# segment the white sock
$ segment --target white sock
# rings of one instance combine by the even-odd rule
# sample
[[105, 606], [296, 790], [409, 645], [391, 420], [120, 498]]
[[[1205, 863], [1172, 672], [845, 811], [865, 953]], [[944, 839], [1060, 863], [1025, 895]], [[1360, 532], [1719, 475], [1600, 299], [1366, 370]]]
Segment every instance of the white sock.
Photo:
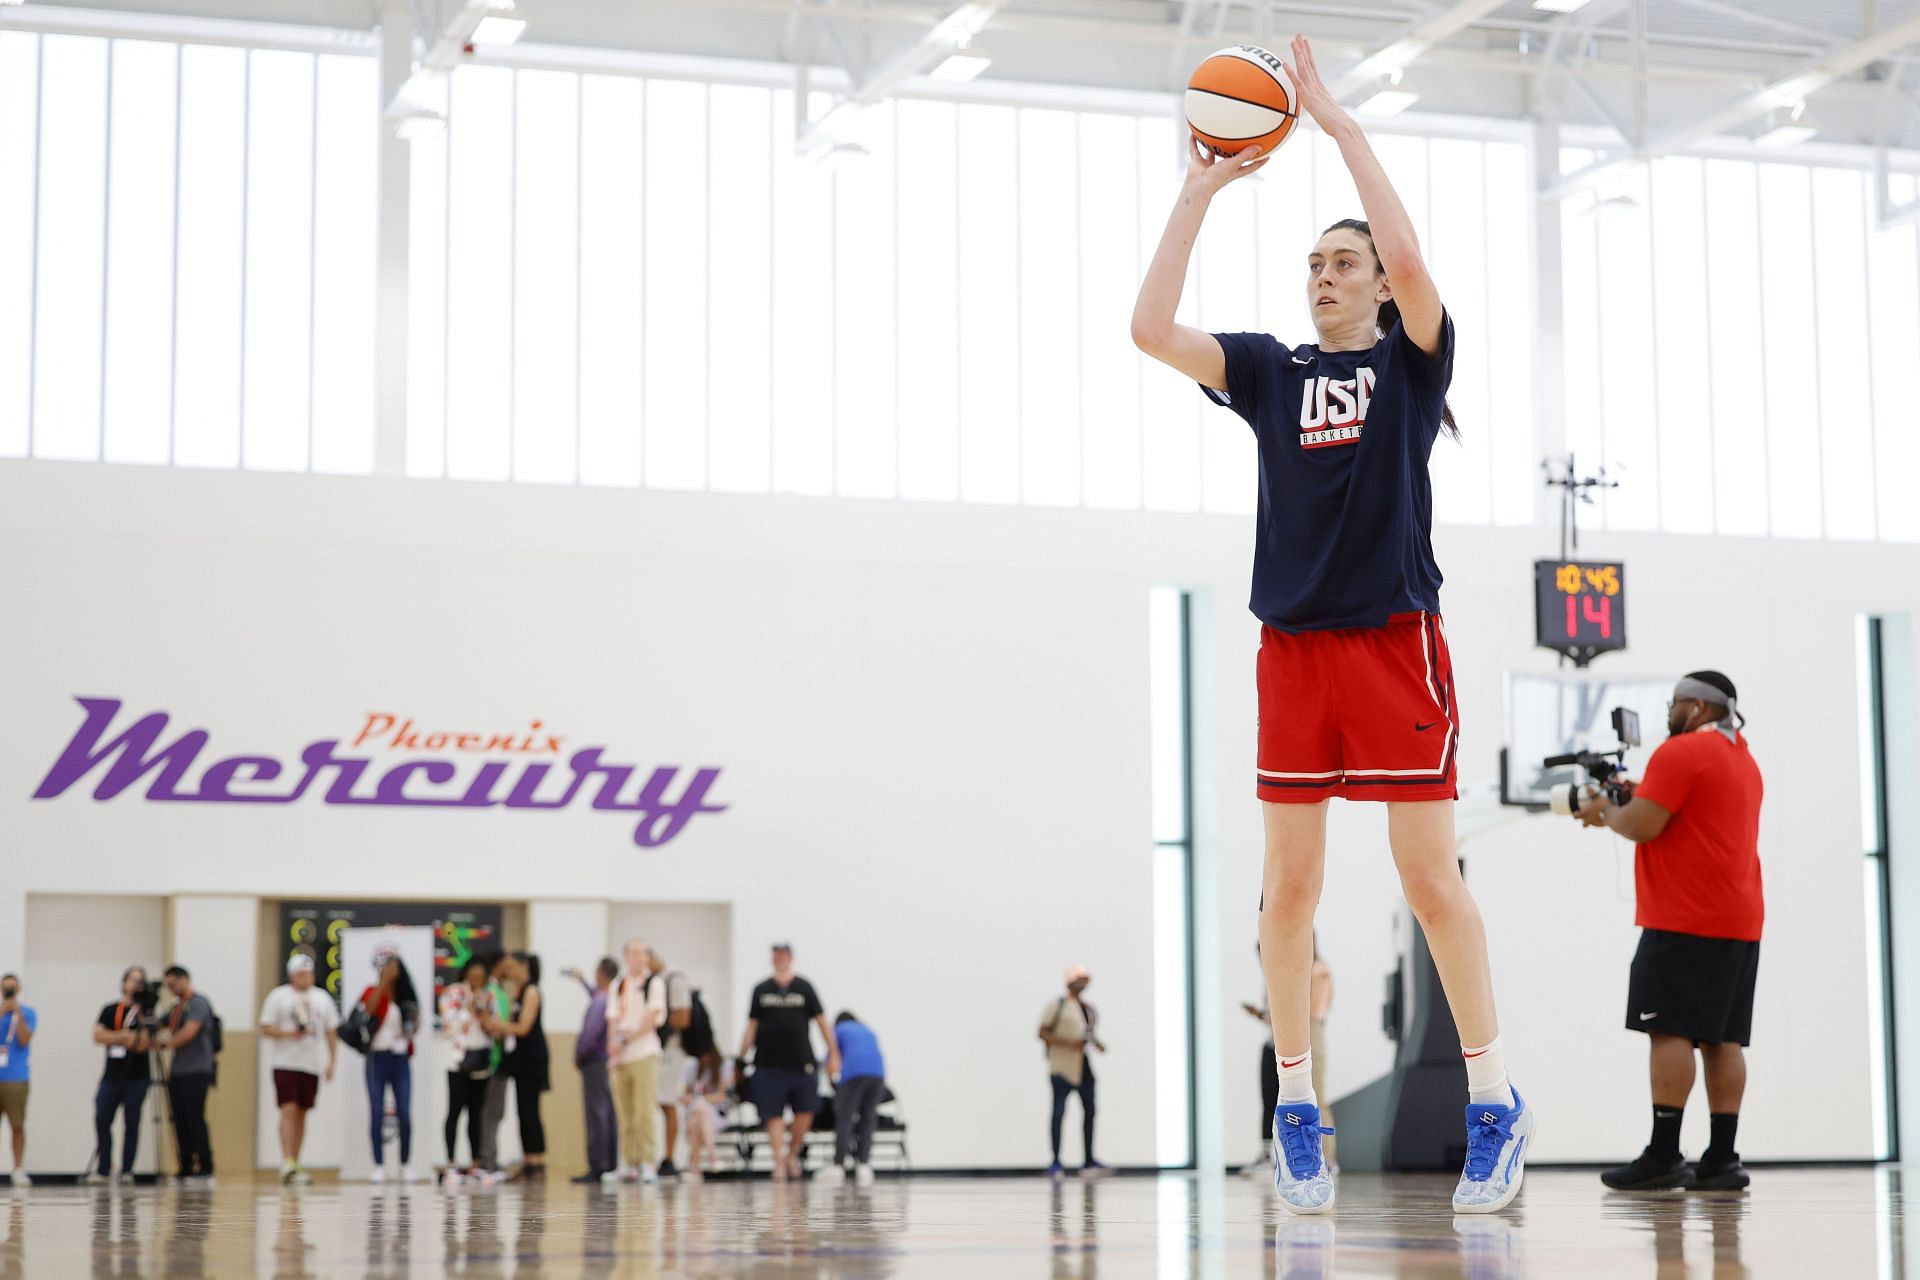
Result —
[[1280, 1101], [1318, 1105], [1312, 1082], [1312, 1056], [1309, 1050], [1296, 1060], [1290, 1060], [1284, 1055], [1276, 1054]]
[[1467, 1067], [1470, 1103], [1491, 1103], [1509, 1107], [1517, 1104], [1509, 1083], [1504, 1062], [1502, 1042], [1497, 1036], [1491, 1043], [1478, 1049], [1462, 1045], [1462, 1055]]

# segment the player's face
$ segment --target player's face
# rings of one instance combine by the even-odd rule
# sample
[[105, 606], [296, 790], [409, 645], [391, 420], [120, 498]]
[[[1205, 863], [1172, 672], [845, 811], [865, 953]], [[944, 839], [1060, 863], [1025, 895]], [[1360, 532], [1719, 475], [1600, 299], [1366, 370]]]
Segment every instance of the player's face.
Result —
[[1327, 232], [1314, 247], [1308, 256], [1307, 300], [1316, 330], [1323, 335], [1345, 331], [1373, 320], [1381, 302], [1391, 296], [1369, 240], [1352, 229], [1342, 228]]

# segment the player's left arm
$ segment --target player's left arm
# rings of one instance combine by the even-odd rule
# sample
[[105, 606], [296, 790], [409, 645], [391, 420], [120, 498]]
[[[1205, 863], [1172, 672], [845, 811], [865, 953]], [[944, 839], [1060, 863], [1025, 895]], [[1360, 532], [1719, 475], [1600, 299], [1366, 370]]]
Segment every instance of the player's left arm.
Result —
[[1368, 222], [1375, 250], [1399, 308], [1402, 325], [1409, 340], [1429, 357], [1441, 354], [1444, 312], [1439, 293], [1421, 253], [1416, 233], [1404, 206], [1358, 123], [1337, 101], [1318, 73], [1311, 46], [1304, 36], [1296, 35], [1292, 43], [1293, 62], [1288, 66], [1300, 94], [1301, 105], [1337, 145], [1353, 180]]

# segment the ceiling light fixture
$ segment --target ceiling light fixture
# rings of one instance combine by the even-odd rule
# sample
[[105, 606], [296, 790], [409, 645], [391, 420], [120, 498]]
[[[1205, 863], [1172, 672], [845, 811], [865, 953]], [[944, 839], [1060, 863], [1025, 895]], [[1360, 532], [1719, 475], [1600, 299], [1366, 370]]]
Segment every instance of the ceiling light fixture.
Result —
[[1390, 117], [1399, 114], [1418, 100], [1418, 94], [1410, 91], [1392, 88], [1381, 88], [1355, 108], [1358, 114], [1376, 118]]
[[504, 47], [512, 45], [520, 39], [527, 25], [526, 20], [489, 14], [481, 19], [470, 38], [470, 43], [476, 46]]
[[979, 53], [961, 51], [950, 54], [929, 73], [931, 79], [951, 83], [964, 83], [975, 79], [991, 65], [991, 58]]
[[1762, 131], [1754, 140], [1754, 146], [1769, 149], [1782, 149], [1807, 141], [1818, 134], [1817, 128], [1798, 123], [1805, 112], [1805, 100], [1798, 100], [1790, 108], [1773, 110], [1766, 116]]
[[1540, 11], [1562, 14], [1572, 13], [1583, 7], [1590, 0], [1533, 0], [1533, 8]]

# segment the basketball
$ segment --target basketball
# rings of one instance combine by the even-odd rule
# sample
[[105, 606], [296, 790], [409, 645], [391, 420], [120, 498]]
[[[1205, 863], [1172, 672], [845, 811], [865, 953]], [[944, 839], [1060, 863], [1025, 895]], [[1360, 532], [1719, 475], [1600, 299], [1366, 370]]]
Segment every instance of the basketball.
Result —
[[1250, 45], [1238, 45], [1218, 51], [1205, 59], [1192, 75], [1185, 97], [1185, 114], [1193, 136], [1219, 156], [1234, 155], [1256, 144], [1269, 155], [1289, 137], [1298, 119], [1297, 98], [1292, 80], [1280, 58], [1266, 49]]

